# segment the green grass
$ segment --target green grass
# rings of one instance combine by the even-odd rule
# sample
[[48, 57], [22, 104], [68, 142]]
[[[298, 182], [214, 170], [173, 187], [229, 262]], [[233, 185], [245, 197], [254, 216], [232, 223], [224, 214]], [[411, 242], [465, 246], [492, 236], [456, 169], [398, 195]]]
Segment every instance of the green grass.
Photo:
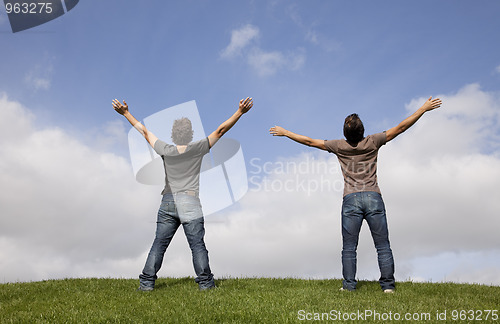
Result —
[[[381, 316], [416, 314], [424, 318], [423, 313], [430, 313], [430, 321], [417, 322], [436, 322], [436, 312], [446, 312], [447, 322], [473, 322], [471, 318], [482, 323], [500, 323], [500, 319], [494, 320], [491, 313], [486, 321], [486, 310], [496, 310], [497, 316], [500, 311], [500, 287], [445, 283], [419, 283], [405, 282], [397, 283], [397, 291], [393, 294], [383, 294], [377, 282], [360, 281], [356, 292], [344, 292], [338, 290], [341, 285], [341, 280], [312, 280], [263, 278], [247, 279], [224, 279], [216, 281], [217, 289], [199, 292], [193, 278], [159, 278], [154, 292], [137, 292], [138, 280], [124, 279], [70, 279], [0, 285], [0, 323], [285, 323], [311, 322], [298, 317], [321, 318], [322, 312], [325, 322], [346, 322], [334, 319], [334, 315], [360, 313], [367, 311], [377, 312]], [[387, 320], [374, 321], [373, 315], [351, 322], [392, 322]], [[453, 311], [462, 311], [462, 321], [458, 312], [457, 320], [453, 321]], [[478, 320], [478, 314], [482, 310], [482, 321]], [[464, 311], [474, 311], [474, 317]], [[327, 321], [326, 315], [332, 316]]]

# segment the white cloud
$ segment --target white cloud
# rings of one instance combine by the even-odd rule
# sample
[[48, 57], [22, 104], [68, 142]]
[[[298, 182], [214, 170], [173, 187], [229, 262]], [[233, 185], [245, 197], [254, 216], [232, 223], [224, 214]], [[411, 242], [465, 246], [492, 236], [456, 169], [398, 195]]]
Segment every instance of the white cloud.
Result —
[[247, 25], [239, 29], [232, 31], [231, 42], [221, 53], [220, 57], [224, 59], [231, 59], [238, 56], [244, 57], [249, 65], [259, 76], [264, 77], [270, 76], [275, 74], [279, 71], [284, 69], [294, 71], [300, 69], [303, 65], [306, 59], [305, 50], [301, 48], [285, 53], [281, 51], [269, 51], [263, 49], [252, 41], [259, 37], [260, 33], [259, 29], [252, 25]]
[[[116, 155], [96, 150], [84, 144], [61, 129], [40, 127], [32, 113], [20, 104], [10, 100], [4, 94], [0, 96], [0, 108], [3, 116], [0, 129], [0, 203], [2, 210], [0, 221], [0, 281], [37, 280], [58, 277], [69, 277], [84, 273], [78, 269], [95, 267], [93, 273], [105, 276], [121, 276], [120, 272], [112, 273], [106, 265], [142, 258], [154, 229], [155, 206], [160, 197], [158, 190], [138, 185], [134, 180], [128, 161]], [[136, 268], [134, 272], [139, 273], [140, 268]]]
[[417, 257], [410, 260], [405, 260], [397, 266], [410, 276], [413, 281], [436, 282], [446, 281], [451, 282], [488, 284], [494, 284], [498, 285], [500, 277], [499, 273], [500, 265], [500, 251], [490, 250], [475, 252], [466, 251], [456, 252], [447, 252], [436, 254], [431, 256]]
[[[440, 109], [426, 114], [409, 132], [419, 133], [419, 140], [412, 144], [418, 147], [410, 147], [401, 143], [405, 143], [410, 136], [405, 136], [400, 140], [396, 141], [398, 149], [403, 150], [405, 154], [413, 157], [420, 152], [426, 152], [431, 156], [464, 156], [464, 152], [471, 154], [485, 151], [498, 150], [500, 117], [500, 104], [499, 95], [495, 93], [489, 93], [481, 90], [479, 84], [470, 84], [451, 95], [440, 95], [444, 103]], [[409, 114], [419, 107], [427, 98], [419, 98], [411, 101], [406, 107]]]
[[334, 40], [330, 37], [325, 36], [323, 33], [318, 32], [314, 25], [316, 24], [316, 22], [307, 26], [304, 22], [299, 12], [299, 7], [295, 4], [291, 4], [293, 5], [288, 6], [286, 10], [287, 14], [296, 26], [299, 27], [305, 36], [305, 40], [314, 45], [319, 47], [327, 52], [333, 52], [339, 50], [341, 47], [340, 43]]
[[103, 125], [94, 126], [77, 135], [83, 142], [97, 150], [102, 151], [109, 151], [111, 150], [115, 152], [120, 151], [124, 151], [122, 155], [129, 157], [127, 138], [129, 129], [126, 128], [126, 122], [122, 119], [115, 119], [107, 122]]
[[28, 85], [36, 90], [49, 90], [51, 86], [53, 73], [54, 73], [54, 66], [50, 60], [45, 60], [45, 63], [38, 64], [31, 70], [26, 73], [25, 77], [25, 81]]
[[[159, 199], [158, 190], [135, 183], [127, 160], [83, 144], [61, 129], [37, 127], [35, 116], [27, 109], [3, 95], [0, 99], [0, 108], [4, 116], [0, 130], [0, 203], [2, 207], [0, 222], [0, 281], [8, 281], [91, 276], [138, 277], [153, 238], [155, 217]], [[498, 261], [500, 238], [497, 233], [500, 225], [496, 200], [500, 195], [497, 183], [500, 178], [500, 150], [495, 144], [499, 129], [499, 94], [482, 91], [478, 85], [469, 85], [450, 95], [442, 96], [444, 103], [442, 107], [425, 115], [412, 128], [382, 148], [379, 155], [379, 181], [386, 205], [398, 280], [471, 282], [500, 285], [500, 265]], [[340, 252], [341, 247], [340, 212], [342, 189], [342, 178], [335, 155], [304, 147], [304, 154], [275, 161], [251, 160], [248, 171], [251, 190], [236, 205], [206, 219], [206, 242], [215, 276], [263, 276], [315, 278], [341, 278]], [[168, 250], [160, 276], [193, 276], [191, 253], [180, 230]], [[379, 277], [376, 254], [368, 229], [364, 223], [358, 249], [358, 278], [375, 280]], [[409, 111], [421, 104], [425, 98], [419, 98], [408, 104]], [[110, 125], [117, 135], [122, 137], [121, 125]], [[270, 138], [277, 141], [287, 140], [282, 138]]]
[[315, 45], [318, 46], [327, 52], [333, 52], [339, 50], [341, 46], [339, 42], [335, 41], [332, 39], [328, 38], [321, 33], [320, 33], [313, 29], [309, 29], [306, 33], [306, 37], [305, 35], [306, 40]]
[[299, 50], [287, 54], [277, 51], [267, 52], [257, 48], [256, 48], [250, 52], [248, 56], [248, 63], [256, 72], [259, 76], [267, 76], [274, 75], [279, 69], [297, 70], [301, 68], [305, 61], [305, 50]]
[[250, 44], [252, 40], [256, 39], [259, 35], [259, 29], [255, 26], [249, 24], [239, 29], [231, 31], [231, 39], [230, 43], [221, 53], [221, 58], [232, 58], [236, 56], [241, 55], [241, 51]]
[[500, 73], [500, 65], [498, 65], [495, 69], [496, 74], [497, 73]]

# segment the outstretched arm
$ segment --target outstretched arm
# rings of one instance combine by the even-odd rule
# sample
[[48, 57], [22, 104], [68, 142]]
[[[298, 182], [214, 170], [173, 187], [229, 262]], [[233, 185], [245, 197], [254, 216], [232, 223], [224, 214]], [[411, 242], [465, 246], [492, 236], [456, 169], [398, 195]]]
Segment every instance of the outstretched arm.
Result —
[[124, 99], [122, 104], [119, 100], [115, 99], [112, 102], [113, 107], [117, 112], [125, 117], [129, 121], [131, 125], [139, 131], [153, 148], [155, 143], [158, 139], [153, 133], [147, 130], [145, 126], [140, 123], [129, 111], [128, 106]]
[[410, 116], [404, 120], [397, 126], [390, 129], [386, 131], [387, 143], [405, 131], [413, 125], [416, 121], [422, 117], [424, 113], [435, 109], [440, 107], [442, 103], [441, 99], [437, 98], [432, 100], [432, 95], [417, 111]]
[[313, 139], [309, 137], [302, 135], [297, 134], [287, 130], [279, 126], [275, 126], [270, 128], [270, 133], [274, 136], [285, 136], [301, 144], [302, 144], [313, 147], [323, 150], [327, 150], [324, 144], [324, 140], [317, 139]]
[[209, 146], [212, 147], [226, 132], [230, 130], [239, 119], [240, 117], [251, 109], [253, 105], [253, 99], [248, 97], [240, 100], [238, 110], [228, 119], [224, 122], [213, 132], [208, 136], [209, 142]]

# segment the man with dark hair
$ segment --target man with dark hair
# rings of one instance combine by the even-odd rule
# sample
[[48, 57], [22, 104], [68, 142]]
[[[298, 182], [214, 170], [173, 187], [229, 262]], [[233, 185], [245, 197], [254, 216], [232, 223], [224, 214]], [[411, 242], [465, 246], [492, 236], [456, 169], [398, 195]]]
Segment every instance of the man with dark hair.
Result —
[[301, 144], [318, 148], [336, 154], [340, 164], [344, 179], [344, 187], [342, 209], [342, 236], [343, 240], [342, 257], [343, 286], [341, 290], [355, 291], [356, 287], [356, 251], [358, 243], [359, 234], [363, 220], [367, 221], [377, 250], [379, 267], [381, 274], [379, 282], [383, 291], [389, 293], [394, 292], [395, 286], [393, 254], [390, 246], [385, 207], [377, 181], [377, 157], [379, 148], [396, 137], [414, 124], [424, 113], [440, 107], [442, 100], [430, 97], [416, 112], [396, 126], [383, 132], [364, 137], [364, 126], [357, 114], [348, 115], [344, 123], [344, 135], [347, 140], [328, 140], [312, 139], [306, 136], [296, 134], [278, 126], [272, 127], [269, 132], [274, 136], [285, 136]]
[[354, 113], [348, 116], [347, 116], [345, 120], [343, 132], [345, 137], [348, 142], [353, 144], [357, 143], [363, 139], [364, 135], [364, 127], [362, 122], [357, 114]]
[[116, 111], [124, 116], [145, 138], [154, 149], [163, 159], [165, 171], [165, 186], [162, 192], [163, 196], [157, 217], [157, 224], [155, 237], [143, 270], [140, 276], [140, 284], [138, 290], [145, 291], [150, 291], [154, 289], [157, 274], [162, 264], [164, 255], [178, 227], [182, 225], [191, 250], [196, 278], [200, 291], [215, 287], [213, 276], [209, 264], [208, 253], [204, 241], [204, 219], [199, 198], [199, 180], [201, 165], [203, 157], [218, 140], [238, 121], [240, 117], [251, 109], [253, 105], [253, 99], [248, 97], [239, 101], [239, 107], [235, 113], [206, 138], [192, 143], [193, 133], [191, 122], [188, 118], [182, 118], [175, 121], [172, 128], [172, 139], [175, 145], [168, 144], [158, 139], [152, 132], [148, 130], [130, 113], [126, 102], [120, 103], [117, 99], [113, 100], [113, 106]]

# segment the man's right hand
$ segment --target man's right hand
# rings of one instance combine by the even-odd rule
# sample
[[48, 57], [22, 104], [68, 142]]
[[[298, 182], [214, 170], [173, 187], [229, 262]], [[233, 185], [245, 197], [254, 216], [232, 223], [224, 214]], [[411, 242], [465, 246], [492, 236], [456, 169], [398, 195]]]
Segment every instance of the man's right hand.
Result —
[[432, 99], [432, 95], [424, 104], [422, 107], [425, 111], [430, 111], [440, 107], [442, 103], [441, 99], [437, 98], [436, 99]]

